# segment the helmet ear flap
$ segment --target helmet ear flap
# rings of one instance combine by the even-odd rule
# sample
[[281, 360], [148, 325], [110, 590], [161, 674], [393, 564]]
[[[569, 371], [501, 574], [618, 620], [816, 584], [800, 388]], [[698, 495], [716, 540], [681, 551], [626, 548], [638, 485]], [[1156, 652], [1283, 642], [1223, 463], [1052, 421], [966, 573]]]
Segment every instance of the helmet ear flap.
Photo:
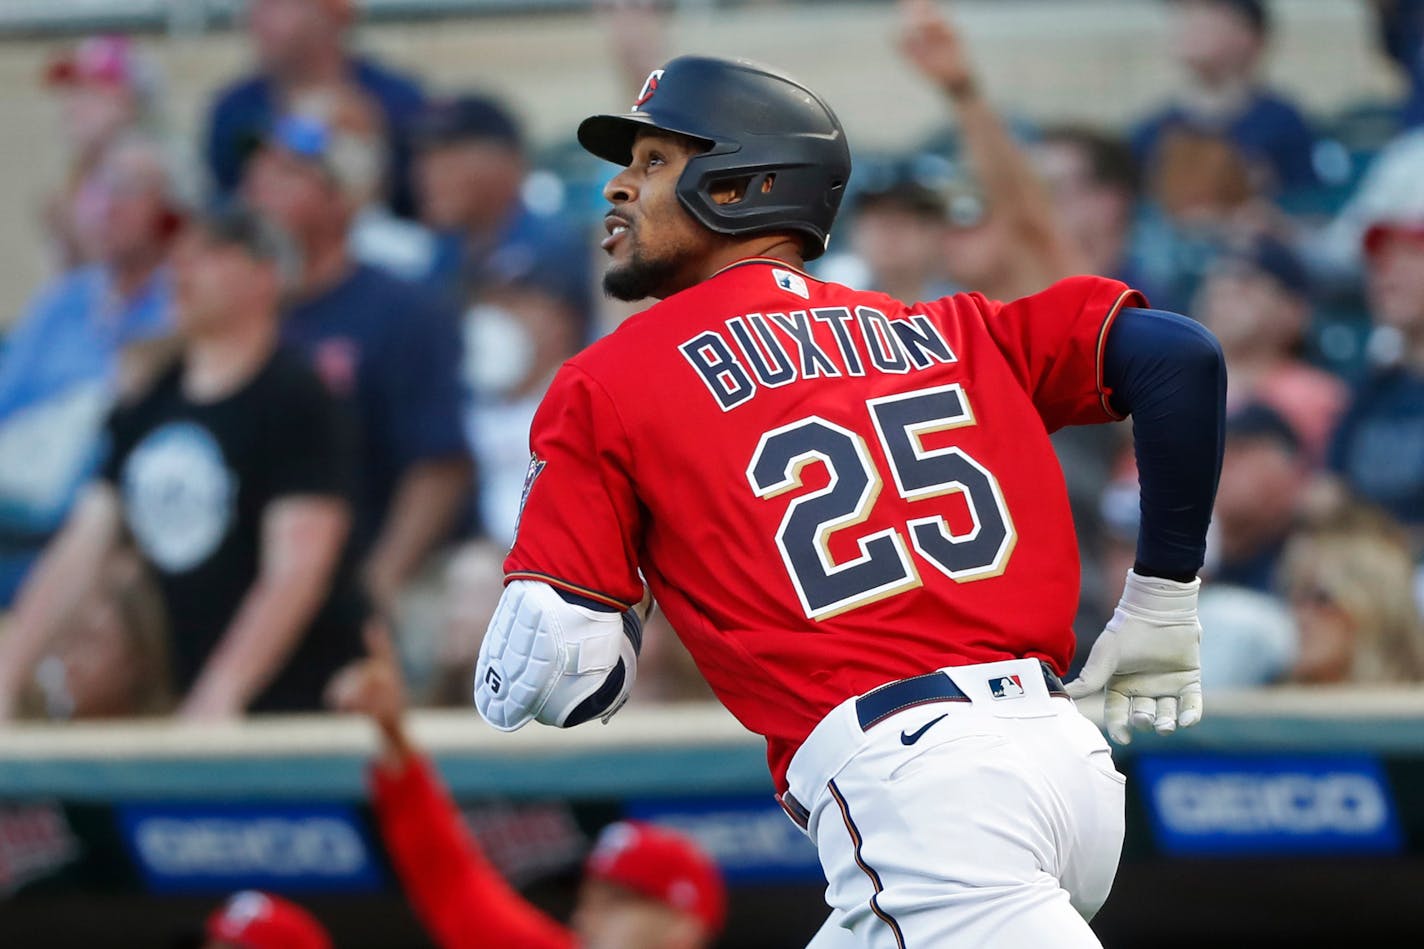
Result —
[[709, 198], [717, 205], [723, 207], [740, 204], [746, 200], [760, 194], [769, 194], [773, 190], [776, 176], [776, 171], [765, 171], [749, 174], [738, 174], [712, 180], [707, 187]]
[[[782, 231], [802, 235], [802, 254], [807, 261], [820, 257], [826, 250], [830, 221], [834, 219], [846, 186], [842, 178], [823, 194], [818, 175], [806, 176], [806, 164], [782, 161], [748, 165], [736, 161], [746, 156], [735, 154], [722, 155], [712, 152], [691, 158], [678, 181], [677, 192], [681, 204], [702, 224], [717, 233], [733, 236]], [[806, 210], [821, 205], [823, 214], [806, 215]], [[817, 219], [826, 221], [823, 227]]]

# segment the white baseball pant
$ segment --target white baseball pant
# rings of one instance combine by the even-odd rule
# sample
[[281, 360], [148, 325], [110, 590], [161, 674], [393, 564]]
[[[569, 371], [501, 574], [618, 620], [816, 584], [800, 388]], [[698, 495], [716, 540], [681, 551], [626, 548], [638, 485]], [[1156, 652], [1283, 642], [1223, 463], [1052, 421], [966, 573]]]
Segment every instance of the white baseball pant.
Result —
[[942, 669], [970, 700], [921, 703], [893, 713], [862, 731], [854, 698], [835, 708], [818, 726], [793, 758], [788, 771], [789, 792], [809, 813], [807, 832], [817, 847], [826, 878], [831, 917], [807, 949], [997, 949], [1101, 946], [1087, 923], [1107, 899], [1120, 856], [1124, 826], [1124, 778], [1114, 767], [1106, 740], [1066, 697], [1050, 696], [1037, 660], [1015, 660]]

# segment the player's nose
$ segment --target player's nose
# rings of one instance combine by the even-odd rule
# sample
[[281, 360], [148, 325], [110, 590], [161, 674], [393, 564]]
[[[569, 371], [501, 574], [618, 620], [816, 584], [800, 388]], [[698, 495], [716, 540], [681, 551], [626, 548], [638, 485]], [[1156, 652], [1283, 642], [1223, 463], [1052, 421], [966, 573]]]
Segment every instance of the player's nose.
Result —
[[636, 186], [633, 184], [630, 169], [625, 169], [610, 180], [603, 189], [603, 197], [610, 203], [616, 206], [625, 204], [635, 200], [637, 196]]

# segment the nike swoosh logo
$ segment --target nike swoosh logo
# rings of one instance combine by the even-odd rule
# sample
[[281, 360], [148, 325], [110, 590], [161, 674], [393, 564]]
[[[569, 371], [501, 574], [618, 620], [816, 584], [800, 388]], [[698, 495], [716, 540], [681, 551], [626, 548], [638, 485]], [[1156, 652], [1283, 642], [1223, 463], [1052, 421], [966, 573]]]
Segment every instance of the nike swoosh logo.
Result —
[[946, 717], [948, 713], [946, 713], [930, 721], [912, 733], [907, 733], [902, 731], [900, 738], [903, 745], [909, 746], [914, 744], [933, 726]]

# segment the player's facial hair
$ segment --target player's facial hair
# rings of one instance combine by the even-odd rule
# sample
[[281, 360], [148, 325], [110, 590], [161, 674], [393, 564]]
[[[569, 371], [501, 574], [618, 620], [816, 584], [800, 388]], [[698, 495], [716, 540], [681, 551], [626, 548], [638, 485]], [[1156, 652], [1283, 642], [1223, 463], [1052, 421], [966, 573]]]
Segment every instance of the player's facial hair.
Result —
[[620, 301], [631, 302], [655, 296], [677, 274], [680, 264], [674, 254], [658, 259], [649, 259], [642, 255], [641, 250], [635, 247], [626, 263], [612, 266], [607, 270], [603, 278], [603, 290], [609, 296]]

